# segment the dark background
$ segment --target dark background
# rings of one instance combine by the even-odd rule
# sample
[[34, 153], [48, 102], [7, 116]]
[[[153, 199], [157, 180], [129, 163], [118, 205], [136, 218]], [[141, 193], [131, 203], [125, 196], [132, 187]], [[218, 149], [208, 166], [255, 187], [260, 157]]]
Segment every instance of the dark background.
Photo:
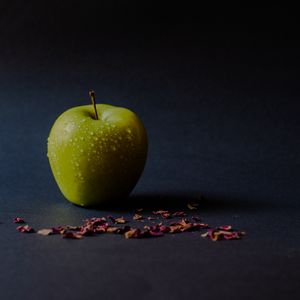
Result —
[[[0, 204], [0, 299], [137, 299], [299, 299], [299, 198], [300, 194], [299, 115], [299, 39], [296, 8], [277, 5], [203, 4], [198, 8], [191, 3], [135, 1], [58, 1], [0, 1], [0, 8]], [[78, 208], [64, 200], [53, 179], [46, 156], [46, 142], [51, 126], [58, 115], [70, 107], [89, 103], [87, 91], [94, 88], [99, 102], [128, 107], [138, 113], [147, 128], [149, 139], [149, 156], [143, 176], [129, 199], [124, 199], [124, 205], [107, 208], [103, 211]], [[185, 208], [188, 200], [199, 199], [201, 193], [204, 197], [198, 213], [212, 226], [229, 224], [248, 233], [244, 240], [214, 243], [200, 237], [200, 233], [169, 235], [160, 239], [126, 240], [122, 236], [108, 235], [86, 238], [80, 241], [64, 240], [57, 236], [22, 235], [16, 231], [11, 218], [22, 215], [35, 229], [63, 224], [80, 224], [84, 218], [111, 214], [131, 217], [135, 207], [176, 209]]]

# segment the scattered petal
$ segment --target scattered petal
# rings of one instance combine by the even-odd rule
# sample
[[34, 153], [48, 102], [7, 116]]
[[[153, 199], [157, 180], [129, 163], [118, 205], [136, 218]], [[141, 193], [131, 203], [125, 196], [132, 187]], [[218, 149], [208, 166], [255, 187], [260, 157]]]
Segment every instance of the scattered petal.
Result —
[[189, 202], [187, 205], [187, 207], [191, 210], [197, 210], [199, 206], [199, 203], [197, 202]]
[[136, 221], [144, 219], [145, 218], [141, 215], [136, 213], [133, 217], [133, 220], [137, 220]]
[[[210, 229], [205, 233], [200, 236], [205, 237], [207, 237], [214, 241], [225, 240], [234, 240], [239, 239], [246, 233], [242, 231], [233, 231], [230, 225], [225, 225], [227, 226], [221, 226], [216, 229]], [[221, 230], [218, 228], [223, 227], [227, 229], [225, 230]], [[230, 229], [227, 228], [229, 228], [230, 226]]]
[[118, 217], [120, 218], [116, 218], [115, 221], [117, 224], [122, 224], [126, 223], [126, 219], [125, 221], [124, 217]]
[[66, 228], [63, 226], [59, 226], [55, 227], [50, 228], [52, 229], [52, 233], [55, 234], [64, 234], [66, 232]]
[[13, 220], [13, 223], [25, 223], [25, 220], [19, 217], [15, 217]]
[[28, 225], [23, 225], [25, 226], [21, 225], [23, 226], [18, 226], [17, 229], [19, 232], [26, 233], [33, 233], [34, 231], [34, 229]]
[[139, 238], [141, 234], [141, 230], [137, 228], [136, 229], [132, 229], [126, 232], [125, 233], [125, 238]]
[[46, 236], [53, 234], [53, 229], [41, 229], [37, 231], [38, 234]]
[[160, 215], [163, 217], [161, 218], [167, 219], [171, 218], [171, 214], [169, 213], [164, 213]]
[[221, 225], [223, 226], [219, 226], [218, 229], [227, 231], [232, 230], [232, 226], [230, 225]]
[[73, 226], [67, 225], [66, 228], [68, 230], [76, 231], [80, 231], [81, 230], [81, 226]]

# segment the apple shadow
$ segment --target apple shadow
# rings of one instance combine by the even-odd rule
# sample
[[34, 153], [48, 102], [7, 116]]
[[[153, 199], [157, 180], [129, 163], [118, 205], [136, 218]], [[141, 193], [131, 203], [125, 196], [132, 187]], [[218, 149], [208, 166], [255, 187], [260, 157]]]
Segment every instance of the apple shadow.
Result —
[[243, 199], [238, 199], [221, 195], [208, 195], [202, 196], [201, 193], [166, 193], [152, 194], [146, 193], [144, 194], [135, 194], [131, 195], [126, 199], [119, 200], [104, 206], [98, 209], [103, 209], [115, 211], [132, 211], [141, 208], [147, 211], [162, 209], [165, 210], [183, 210], [188, 209], [186, 204], [195, 202], [199, 204], [198, 210], [205, 211], [260, 211], [273, 209], [273, 204], [262, 199], [253, 199], [249, 200]]

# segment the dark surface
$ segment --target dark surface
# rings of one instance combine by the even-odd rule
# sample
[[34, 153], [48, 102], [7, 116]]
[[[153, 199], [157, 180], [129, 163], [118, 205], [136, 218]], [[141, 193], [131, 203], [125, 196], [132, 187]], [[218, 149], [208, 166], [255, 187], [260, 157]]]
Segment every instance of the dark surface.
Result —
[[[126, 6], [121, 0], [81, 7], [66, 1], [46, 6], [37, 2], [2, 1], [0, 7], [0, 159], [1, 163], [0, 184], [0, 299], [7, 299], [195, 299], [299, 299], [299, 199], [300, 195], [299, 114], [299, 64], [297, 36], [291, 29], [295, 22], [292, 12], [275, 6], [260, 10], [252, 25], [253, 8], [247, 16], [242, 8], [235, 20], [224, 14], [210, 13], [206, 7], [199, 16], [194, 8], [168, 7], [158, 9], [154, 4]], [[131, 197], [120, 206], [108, 208], [104, 211], [78, 208], [64, 200], [53, 179], [46, 156], [46, 141], [51, 126], [58, 115], [68, 108], [88, 103], [87, 90], [94, 88], [100, 102], [124, 106], [136, 111], [144, 122], [149, 136], [149, 155], [145, 171]], [[79, 224], [88, 217], [112, 214], [131, 218], [135, 207], [176, 209], [182, 207], [191, 199], [199, 199], [200, 194], [204, 195], [198, 214], [212, 226], [229, 224], [248, 233], [243, 240], [214, 243], [201, 237], [199, 232], [165, 236], [157, 239], [128, 240], [116, 235], [104, 235], [77, 240], [63, 240], [58, 236], [45, 237], [34, 234], [18, 234], [11, 218], [22, 216], [36, 229], [63, 224]]]

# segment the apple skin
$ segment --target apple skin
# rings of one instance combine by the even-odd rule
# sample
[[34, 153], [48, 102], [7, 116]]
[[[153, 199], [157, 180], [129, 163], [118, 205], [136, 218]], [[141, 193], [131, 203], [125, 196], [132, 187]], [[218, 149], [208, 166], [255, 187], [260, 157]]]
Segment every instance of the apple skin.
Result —
[[96, 104], [99, 120], [96, 120], [93, 106], [89, 105], [74, 107], [61, 114], [55, 122], [50, 132], [48, 140], [48, 157], [54, 177], [63, 195], [71, 202], [80, 206], [99, 206], [103, 204], [112, 203], [117, 200], [127, 197], [135, 186], [143, 171], [146, 161], [148, 144], [146, 130], [137, 115], [128, 109], [104, 104]]

